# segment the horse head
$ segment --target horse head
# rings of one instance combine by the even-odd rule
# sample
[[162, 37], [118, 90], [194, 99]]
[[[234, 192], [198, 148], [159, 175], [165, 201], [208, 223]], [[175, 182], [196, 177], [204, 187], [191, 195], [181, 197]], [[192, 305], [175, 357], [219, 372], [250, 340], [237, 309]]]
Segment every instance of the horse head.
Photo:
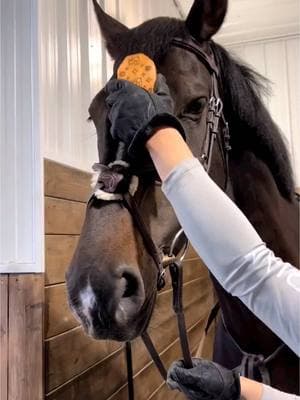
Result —
[[[89, 334], [97, 338], [107, 338], [117, 340], [129, 340], [141, 334], [148, 324], [154, 305], [157, 288], [157, 272], [153, 259], [147, 250], [143, 239], [126, 207], [119, 201], [108, 202], [92, 197], [87, 206], [86, 216], [79, 242], [67, 275], [67, 285], [71, 307]], [[206, 131], [206, 123], [212, 83], [210, 72], [205, 64], [199, 62], [197, 55], [172, 45], [172, 40], [176, 38], [192, 38], [204, 52], [211, 56], [210, 39], [219, 29], [223, 21], [227, 7], [227, 1], [195, 1], [185, 22], [169, 18], [158, 18], [148, 21], [133, 29], [129, 29], [105, 13], [95, 0], [94, 5], [98, 21], [109, 52], [115, 61], [115, 70], [125, 56], [135, 53], [144, 53], [154, 60], [159, 72], [165, 76], [175, 103], [175, 112], [185, 128], [188, 143], [196, 156], [201, 157]], [[169, 250], [174, 236], [180, 227], [172, 208], [164, 196], [155, 175], [147, 170], [145, 161], [138, 172], [140, 184], [134, 197], [141, 215], [157, 248], [160, 257]], [[101, 164], [107, 164], [115, 160], [117, 147], [107, 131], [107, 107], [105, 103], [105, 91], [101, 90], [94, 98], [89, 108], [90, 116], [97, 129], [99, 159]], [[223, 160], [217, 150], [212, 158], [215, 180], [221, 184], [224, 180]]]

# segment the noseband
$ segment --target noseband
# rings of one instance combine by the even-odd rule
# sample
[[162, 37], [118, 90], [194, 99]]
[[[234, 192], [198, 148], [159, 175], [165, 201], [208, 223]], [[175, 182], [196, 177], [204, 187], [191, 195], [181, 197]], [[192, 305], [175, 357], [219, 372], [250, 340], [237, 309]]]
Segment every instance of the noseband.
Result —
[[[131, 168], [124, 161], [125, 147], [120, 143], [116, 161], [108, 166], [96, 164], [95, 169], [100, 173], [97, 178], [94, 196], [103, 200], [121, 201], [130, 213], [143, 239], [144, 244], [157, 269], [157, 290], [161, 290], [165, 284], [165, 271], [168, 266], [172, 280], [173, 296], [173, 307], [177, 320], [180, 341], [185, 367], [189, 369], [193, 367], [188, 341], [182, 301], [183, 274], [182, 267], [182, 262], [186, 252], [188, 244], [187, 239], [179, 256], [174, 254], [175, 248], [184, 232], [181, 228], [175, 236], [171, 244], [169, 253], [162, 257], [149, 232], [144, 222], [134, 198], [134, 191], [130, 190], [134, 186], [134, 182], [127, 182], [127, 190], [122, 189], [122, 170], [124, 176], [124, 168]], [[172, 42], [173, 46], [186, 50], [195, 54], [206, 67], [211, 77], [211, 90], [206, 125], [206, 135], [200, 160], [206, 171], [210, 171], [215, 141], [218, 143], [223, 162], [225, 174], [224, 190], [226, 190], [228, 179], [228, 152], [230, 148], [229, 142], [230, 138], [228, 126], [223, 113], [223, 104], [219, 94], [218, 85], [219, 72], [217, 68], [212, 50], [210, 55], [206, 54], [200, 46], [193, 38], [183, 39], [175, 38]], [[165, 381], [167, 377], [167, 372], [146, 330], [141, 335], [144, 343], [159, 371]], [[133, 375], [131, 346], [130, 342], [126, 342], [125, 348], [126, 352], [128, 383], [128, 396], [130, 400], [134, 399]], [[120, 195], [118, 188], [122, 192]]]

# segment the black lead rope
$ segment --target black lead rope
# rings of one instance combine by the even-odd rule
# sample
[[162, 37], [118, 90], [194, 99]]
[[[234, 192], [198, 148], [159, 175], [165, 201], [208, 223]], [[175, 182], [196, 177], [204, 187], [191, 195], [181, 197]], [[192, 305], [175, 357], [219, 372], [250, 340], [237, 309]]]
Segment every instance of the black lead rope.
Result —
[[133, 376], [133, 372], [132, 353], [131, 344], [130, 342], [126, 342], [125, 346], [126, 356], [127, 372], [128, 392], [128, 399], [130, 400], [134, 400], [134, 391]]

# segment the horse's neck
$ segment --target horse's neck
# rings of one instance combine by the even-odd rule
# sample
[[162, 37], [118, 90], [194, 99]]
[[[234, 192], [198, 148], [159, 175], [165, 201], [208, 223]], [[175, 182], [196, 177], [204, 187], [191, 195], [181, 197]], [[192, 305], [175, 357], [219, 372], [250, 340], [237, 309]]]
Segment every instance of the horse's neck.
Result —
[[258, 232], [268, 247], [272, 249], [276, 255], [296, 266], [299, 266], [299, 208], [295, 201], [291, 201], [286, 199], [281, 195], [271, 174], [269, 169], [264, 162], [255, 157], [253, 153], [245, 152], [240, 158], [230, 160], [230, 172], [232, 188], [235, 202], [244, 213]]

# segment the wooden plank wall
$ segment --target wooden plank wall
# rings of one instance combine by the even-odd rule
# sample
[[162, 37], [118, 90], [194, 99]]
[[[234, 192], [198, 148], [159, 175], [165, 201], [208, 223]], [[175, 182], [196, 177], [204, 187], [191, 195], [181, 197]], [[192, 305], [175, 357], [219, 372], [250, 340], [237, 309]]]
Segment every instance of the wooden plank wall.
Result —
[[7, 400], [7, 396], [8, 388], [7, 386], [8, 382], [8, 275], [0, 275], [0, 400]]
[[9, 274], [5, 275], [0, 275], [0, 388], [0, 400], [43, 400], [44, 390], [43, 384], [44, 380], [43, 359], [43, 307], [44, 279], [42, 274]]
[[[45, 217], [46, 265], [45, 288], [45, 347], [46, 377], [45, 387], [47, 400], [82, 400], [104, 399], [116, 400], [127, 399], [126, 368], [123, 344], [111, 341], [96, 341], [85, 335], [81, 327], [69, 311], [66, 298], [65, 273], [78, 239], [85, 212], [85, 203], [89, 196], [89, 184], [90, 174], [46, 160], [45, 165], [45, 202], [46, 212]], [[184, 305], [191, 349], [195, 353], [200, 341], [212, 301], [212, 290], [207, 271], [191, 249], [184, 263]], [[154, 343], [168, 367], [172, 361], [181, 357], [176, 322], [171, 306], [172, 292], [169, 281], [165, 289], [159, 293], [155, 310], [150, 324], [149, 331]], [[136, 398], [140, 400], [178, 399], [184, 397], [168, 390], [152, 362], [140, 339], [136, 339], [133, 344], [134, 375]]]

